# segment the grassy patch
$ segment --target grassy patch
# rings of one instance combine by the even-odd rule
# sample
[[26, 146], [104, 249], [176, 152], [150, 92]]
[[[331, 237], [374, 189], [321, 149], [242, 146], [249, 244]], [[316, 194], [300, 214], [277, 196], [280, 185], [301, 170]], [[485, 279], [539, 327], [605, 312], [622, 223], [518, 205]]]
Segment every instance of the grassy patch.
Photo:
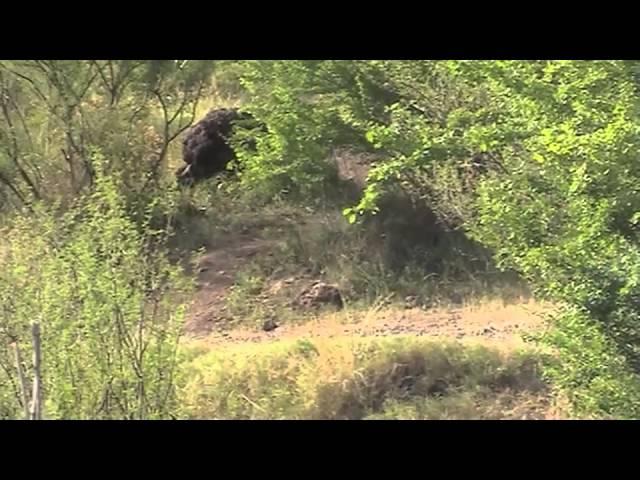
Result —
[[383, 405], [382, 412], [370, 415], [364, 419], [373, 420], [422, 420], [437, 419], [441, 420], [454, 419], [480, 420], [485, 419], [501, 420], [512, 419], [533, 420], [562, 418], [562, 414], [557, 412], [547, 393], [531, 392], [522, 392], [506, 390], [497, 392], [489, 389], [479, 388], [471, 391], [464, 391], [441, 397], [430, 397], [417, 399], [410, 401], [389, 400]]
[[428, 247], [419, 244], [399, 246], [391, 231], [380, 230], [376, 225], [353, 226], [348, 224], [339, 212], [319, 212], [311, 219], [290, 229], [285, 239], [287, 258], [282, 259], [283, 264], [297, 264], [340, 285], [347, 297], [353, 300], [361, 300], [368, 304], [386, 298], [402, 300], [410, 296], [415, 303], [429, 308], [451, 305], [459, 305], [481, 296], [503, 299], [507, 301], [529, 296], [527, 286], [512, 274], [497, 272], [483, 252], [456, 233], [443, 233], [440, 245]]
[[339, 210], [305, 207], [277, 200], [257, 208], [247, 199], [209, 184], [195, 191], [190, 199], [192, 210], [201, 214], [181, 217], [182, 225], [176, 243], [184, 245], [183, 252], [203, 247], [210, 250], [226, 243], [233, 243], [248, 237], [259, 238], [271, 242], [272, 246], [251, 259], [237, 275], [237, 287], [233, 301], [240, 305], [255, 304], [256, 282], [262, 283], [265, 291], [275, 282], [291, 277], [320, 278], [339, 285], [347, 302], [367, 306], [383, 300], [401, 302], [410, 297], [413, 304], [429, 308], [463, 305], [480, 297], [501, 299], [506, 302], [520, 301], [531, 296], [526, 285], [512, 274], [497, 272], [483, 252], [456, 233], [444, 233], [440, 243], [428, 248], [420, 244], [398, 247], [396, 233], [382, 229], [379, 225], [349, 225]]
[[183, 417], [188, 418], [246, 419], [345, 419], [392, 418], [546, 418], [551, 405], [549, 389], [539, 376], [541, 358], [538, 352], [523, 350], [506, 352], [479, 345], [435, 342], [409, 337], [383, 339], [302, 340], [259, 345], [244, 345], [208, 352], [202, 351], [192, 355], [187, 372], [188, 381], [182, 391]]

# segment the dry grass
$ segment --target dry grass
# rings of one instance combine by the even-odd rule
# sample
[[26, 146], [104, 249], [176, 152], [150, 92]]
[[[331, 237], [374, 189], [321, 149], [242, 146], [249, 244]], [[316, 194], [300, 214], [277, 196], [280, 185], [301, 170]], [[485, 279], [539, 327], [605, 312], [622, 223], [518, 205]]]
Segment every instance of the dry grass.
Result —
[[[431, 313], [441, 310], [463, 309], [470, 312], [480, 302], [484, 311], [493, 303], [500, 307], [511, 304], [523, 305], [531, 301], [526, 286], [521, 282], [488, 271], [450, 272], [430, 272], [420, 257], [400, 270], [392, 268], [385, 259], [385, 252], [390, 246], [372, 244], [368, 229], [348, 225], [339, 211], [309, 209], [284, 203], [273, 203], [256, 208], [238, 198], [231, 198], [224, 192], [203, 186], [195, 191], [192, 200], [198, 209], [208, 209], [204, 214], [185, 219], [176, 243], [189, 247], [182, 250], [204, 247], [208, 255], [221, 254], [231, 246], [249, 242], [259, 242], [266, 247], [238, 263], [232, 272], [224, 266], [211, 266], [210, 271], [225, 271], [234, 277], [234, 285], [226, 294], [236, 318], [247, 326], [261, 324], [263, 314], [285, 317], [289, 323], [308, 319], [291, 313], [281, 305], [288, 304], [307, 282], [318, 279], [338, 284], [346, 300], [350, 317], [362, 318], [361, 312], [376, 312], [381, 309], [404, 310], [403, 302], [409, 297], [414, 299], [413, 305]], [[285, 289], [274, 288], [284, 280], [294, 278]], [[349, 318], [340, 317], [340, 323], [351, 323]]]
[[302, 339], [257, 345], [239, 344], [208, 351], [200, 347], [193, 347], [187, 383], [182, 392], [185, 418], [270, 419], [354, 419], [377, 418], [552, 418], [554, 405], [551, 394], [539, 375], [540, 357], [538, 352], [523, 349], [502, 351], [485, 346], [452, 342], [437, 342], [411, 337], [385, 338], [344, 338], [337, 339]]
[[471, 392], [464, 392], [440, 398], [428, 398], [406, 402], [390, 401], [385, 404], [381, 413], [371, 415], [365, 418], [371, 420], [427, 420], [431, 419], [446, 420], [555, 420], [568, 418], [566, 411], [557, 401], [549, 396], [548, 392], [543, 393], [531, 392], [516, 392], [508, 390], [496, 392], [479, 389]]
[[[184, 227], [185, 243], [206, 247], [209, 264], [203, 274], [194, 316], [216, 317], [220, 330], [202, 340], [187, 340], [184, 346], [190, 358], [182, 392], [184, 418], [283, 419], [446, 418], [562, 418], [561, 409], [538, 374], [541, 354], [527, 349], [518, 334], [543, 327], [542, 315], [551, 308], [532, 299], [525, 285], [512, 276], [497, 273], [476, 246], [457, 236], [446, 237], [439, 246], [413, 250], [415, 245], [397, 244], [380, 233], [380, 226], [350, 226], [336, 206], [304, 207], [281, 201], [257, 205], [237, 192], [217, 188], [212, 183], [195, 188], [190, 201], [206, 213], [188, 220]], [[346, 310], [301, 315], [286, 306], [307, 280], [322, 279], [339, 284], [346, 298]], [[265, 245], [245, 259], [229, 262], [232, 253], [245, 243]], [[268, 333], [258, 328], [267, 317], [274, 318], [280, 327]], [[201, 105], [203, 112], [214, 106], [231, 106], [214, 99], [210, 105]], [[273, 286], [292, 277], [289, 290]], [[409, 218], [402, 227], [411, 228]]]
[[[243, 303], [235, 296], [244, 299], [244, 295], [232, 290], [232, 295], [228, 302], [239, 302], [237, 308], [228, 310], [244, 315], [240, 321], [225, 329], [206, 337], [203, 342], [211, 347], [233, 343], [260, 343], [303, 338], [378, 337], [403, 335], [447, 339], [475, 339], [491, 344], [510, 347], [523, 346], [522, 334], [540, 331], [546, 326], [546, 315], [553, 310], [551, 305], [528, 299], [515, 303], [504, 304], [501, 300], [485, 300], [459, 307], [430, 309], [412, 308], [396, 304], [387, 305], [383, 302], [367, 307], [356, 305], [340, 311], [300, 312], [276, 303], [263, 302]], [[275, 331], [263, 332], [260, 327], [267, 317], [275, 319], [279, 326]]]

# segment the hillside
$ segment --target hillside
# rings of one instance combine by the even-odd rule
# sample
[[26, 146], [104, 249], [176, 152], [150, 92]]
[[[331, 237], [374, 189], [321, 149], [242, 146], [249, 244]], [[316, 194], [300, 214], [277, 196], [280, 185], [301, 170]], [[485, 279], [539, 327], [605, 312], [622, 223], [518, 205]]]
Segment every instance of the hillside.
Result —
[[[185, 231], [202, 233], [197, 240], [204, 248], [190, 266], [196, 277], [196, 290], [187, 311], [183, 344], [194, 356], [186, 399], [188, 415], [197, 418], [498, 418], [529, 419], [560, 418], [562, 411], [540, 375], [537, 357], [522, 339], [522, 334], [539, 332], [545, 325], [544, 318], [551, 308], [532, 299], [524, 286], [510, 285], [493, 291], [494, 296], [482, 296], [482, 284], [476, 279], [478, 292], [458, 297], [458, 303], [451, 303], [444, 291], [433, 305], [427, 305], [425, 296], [407, 295], [409, 290], [400, 288], [367, 300], [356, 294], [345, 300], [344, 308], [296, 309], [295, 299], [312, 284], [343, 276], [345, 287], [351, 279], [344, 277], [346, 267], [329, 263], [316, 272], [291, 257], [290, 243], [303, 225], [314, 225], [318, 232], [335, 228], [336, 211], [311, 212], [287, 204], [254, 213], [238, 204], [226, 210], [223, 225], [215, 207], [205, 208], [201, 202], [200, 214]], [[341, 409], [355, 409], [349, 413], [317, 405], [319, 392], [333, 387], [337, 375], [356, 383], [360, 372], [371, 364], [382, 370], [378, 374], [390, 384], [377, 393], [387, 400], [377, 400], [362, 391], [357, 401], [346, 392]], [[395, 369], [416, 368], [401, 382], [452, 383], [450, 391], [429, 393], [407, 390], [397, 398], [395, 373]], [[281, 382], [291, 383], [286, 401], [280, 406]], [[236, 407], [222, 407], [219, 396], [235, 397]], [[329, 259], [343, 254], [339, 247], [322, 253]], [[359, 361], [357, 352], [362, 347], [373, 351]], [[322, 237], [307, 239], [307, 249], [314, 250], [311, 243], [322, 241]], [[445, 367], [442, 363], [462, 361], [464, 365]], [[311, 380], [306, 369], [317, 369], [317, 376]], [[303, 408], [298, 402], [312, 402], [316, 407]], [[409, 364], [394, 355], [412, 357]], [[496, 376], [509, 376], [492, 386]], [[212, 198], [195, 195], [206, 204]], [[306, 351], [313, 351], [317, 357], [307, 357]], [[519, 366], [521, 355], [529, 360]], [[218, 192], [212, 196], [222, 202]], [[378, 406], [363, 406], [371, 401]], [[470, 287], [461, 283], [461, 291]], [[455, 282], [447, 289], [456, 290]]]
[[[198, 288], [187, 314], [185, 345], [196, 357], [189, 362], [193, 371], [186, 390], [185, 405], [189, 418], [208, 418], [447, 419], [543, 419], [562, 418], [562, 409], [541, 379], [536, 357], [522, 341], [521, 334], [538, 332], [544, 325], [542, 306], [529, 298], [516, 299], [512, 304], [496, 299], [471, 299], [464, 305], [428, 308], [415, 306], [411, 297], [402, 301], [383, 301], [346, 306], [342, 311], [299, 312], [291, 309], [291, 300], [315, 279], [303, 270], [296, 275], [260, 279], [258, 288], [242, 291], [242, 271], [268, 257], [278, 239], [255, 236], [246, 231], [217, 248], [211, 248], [203, 253], [196, 265]], [[274, 321], [278, 328], [267, 332], [263, 327], [265, 321]], [[238, 312], [238, 305], [253, 304], [252, 308]], [[368, 353], [360, 359], [358, 351], [364, 348]]]
[[[523, 297], [508, 303], [499, 299], [470, 299], [468, 305], [428, 308], [416, 306], [414, 297], [405, 297], [403, 302], [382, 302], [360, 305], [338, 312], [328, 312], [312, 315], [307, 319], [289, 318], [274, 331], [265, 332], [258, 323], [251, 328], [234, 317], [230, 297], [238, 295], [242, 280], [241, 275], [249, 267], [271, 256], [279, 238], [267, 238], [245, 231], [224, 240], [218, 248], [212, 247], [200, 255], [195, 268], [198, 288], [187, 316], [185, 329], [189, 336], [197, 338], [203, 337], [212, 342], [262, 342], [303, 337], [366, 336], [386, 336], [398, 334], [411, 334], [419, 336], [457, 338], [476, 337], [507, 341], [518, 339], [521, 332], [532, 333], [542, 325], [543, 308], [532, 299]], [[261, 303], [269, 307], [265, 311], [266, 317], [276, 315], [276, 311], [293, 301], [296, 295], [306, 287], [321, 279], [302, 271], [281, 278], [275, 277], [255, 279], [261, 283], [254, 291], [241, 292], [249, 298], [234, 298], [234, 302]]]
[[640, 163], [640, 63], [635, 61], [285, 60], [0, 60], [0, 418], [103, 419], [458, 419], [637, 418], [640, 413]]

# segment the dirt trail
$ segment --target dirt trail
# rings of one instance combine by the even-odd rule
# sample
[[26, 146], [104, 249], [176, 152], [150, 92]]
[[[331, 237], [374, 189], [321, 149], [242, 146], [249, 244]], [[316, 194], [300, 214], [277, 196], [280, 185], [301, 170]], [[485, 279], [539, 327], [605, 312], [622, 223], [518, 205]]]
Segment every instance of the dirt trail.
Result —
[[234, 239], [234, 242], [228, 242], [202, 256], [197, 266], [198, 278], [198, 289], [187, 316], [185, 331], [188, 335], [201, 336], [210, 334], [220, 324], [230, 320], [230, 316], [226, 313], [225, 299], [234, 283], [236, 274], [247, 262], [257, 254], [267, 251], [272, 243], [262, 239], [256, 238], [247, 233]]
[[325, 314], [301, 324], [281, 324], [276, 317], [278, 328], [269, 332], [240, 328], [231, 330], [222, 328], [233, 319], [226, 309], [225, 301], [240, 269], [257, 255], [266, 255], [274, 243], [246, 233], [206, 253], [198, 263], [198, 290], [189, 311], [185, 330], [188, 337], [205, 338], [208, 344], [233, 344], [249, 342], [269, 342], [283, 339], [349, 336], [370, 336], [411, 335], [454, 338], [480, 338], [499, 341], [517, 341], [523, 331], [531, 332], [542, 327], [543, 323], [540, 314], [545, 311], [541, 305], [527, 302], [513, 305], [489, 304], [478, 307], [466, 307], [435, 310], [395, 307], [365, 311], [350, 311], [348, 307], [345, 311]]
[[406, 309], [391, 308], [382, 311], [366, 313], [357, 318], [349, 319], [347, 314], [328, 314], [299, 325], [282, 325], [275, 330], [270, 332], [245, 329], [212, 333], [207, 339], [207, 343], [216, 344], [227, 344], [251, 342], [256, 343], [302, 338], [333, 338], [343, 336], [357, 336], [366, 337], [379, 336], [410, 335], [460, 339], [465, 338], [475, 338], [501, 342], [520, 343], [520, 333], [535, 331], [542, 327], [543, 323], [539, 314], [543, 310], [536, 306], [524, 304], [492, 308], [482, 311], [460, 308], [436, 311], [425, 311], [421, 309]]

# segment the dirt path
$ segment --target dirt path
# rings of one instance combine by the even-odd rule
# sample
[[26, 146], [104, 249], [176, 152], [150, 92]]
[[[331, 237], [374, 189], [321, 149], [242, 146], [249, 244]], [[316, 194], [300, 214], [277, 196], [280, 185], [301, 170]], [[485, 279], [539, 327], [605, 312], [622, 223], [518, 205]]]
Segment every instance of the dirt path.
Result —
[[205, 336], [213, 332], [218, 325], [231, 319], [226, 311], [225, 299], [234, 283], [236, 274], [252, 258], [257, 254], [268, 250], [271, 242], [256, 238], [247, 233], [203, 255], [197, 265], [198, 279], [198, 290], [187, 315], [185, 334], [193, 336]]
[[434, 310], [415, 308], [390, 307], [385, 309], [364, 311], [345, 311], [325, 314], [301, 324], [289, 324], [275, 320], [280, 326], [269, 333], [258, 329], [239, 328], [230, 330], [223, 327], [233, 320], [227, 309], [225, 302], [239, 270], [257, 255], [265, 255], [274, 243], [247, 233], [236, 237], [204, 255], [198, 263], [198, 290], [188, 313], [185, 331], [188, 337], [205, 339], [207, 344], [233, 344], [251, 342], [269, 342], [286, 339], [349, 336], [373, 336], [410, 335], [455, 338], [479, 338], [498, 341], [518, 341], [521, 332], [537, 330], [544, 325], [541, 315], [547, 308], [532, 302], [525, 302], [513, 305], [505, 305], [494, 302], [468, 307]]
[[498, 307], [490, 306], [477, 310], [462, 308], [434, 311], [426, 311], [419, 309], [402, 310], [395, 308], [374, 312], [358, 312], [355, 317], [349, 318], [349, 313], [325, 315], [300, 325], [282, 325], [273, 331], [267, 332], [247, 329], [213, 333], [207, 339], [207, 343], [216, 344], [227, 344], [253, 342], [258, 343], [299, 338], [333, 338], [343, 336], [357, 336], [366, 337], [377, 336], [410, 335], [460, 339], [465, 338], [480, 338], [488, 340], [504, 342], [519, 342], [521, 332], [531, 332], [539, 329], [544, 325], [540, 315], [544, 310], [540, 306], [532, 304], [521, 304]]

